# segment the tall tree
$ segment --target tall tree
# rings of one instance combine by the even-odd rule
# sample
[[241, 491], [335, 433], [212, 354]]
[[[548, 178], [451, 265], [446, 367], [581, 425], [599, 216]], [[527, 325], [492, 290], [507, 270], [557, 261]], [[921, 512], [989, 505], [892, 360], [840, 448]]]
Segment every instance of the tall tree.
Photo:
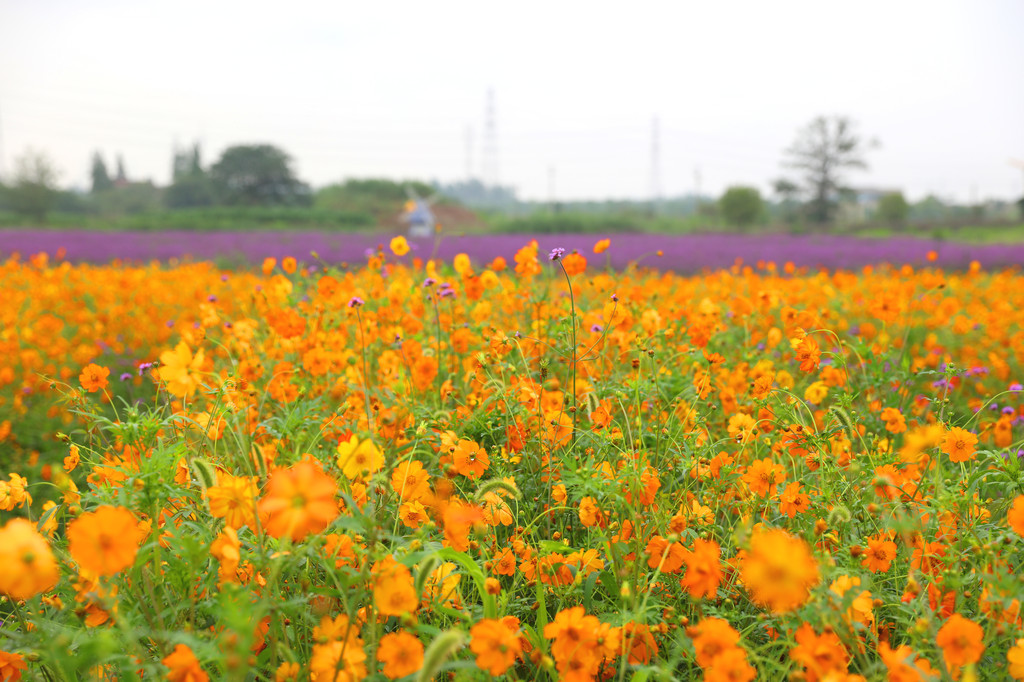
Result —
[[113, 187], [113, 183], [109, 175], [108, 169], [102, 156], [98, 150], [93, 156], [91, 171], [92, 191], [95, 194], [109, 189]]
[[114, 180], [119, 183], [123, 183], [127, 182], [125, 167], [122, 155], [118, 154], [116, 162], [116, 175]]
[[802, 173], [805, 193], [809, 194], [808, 217], [816, 223], [828, 223], [834, 215], [840, 196], [849, 190], [844, 184], [845, 173], [851, 169], [867, 169], [867, 164], [864, 158], [868, 145], [855, 129], [855, 124], [846, 117], [836, 116], [831, 118], [822, 116], [815, 119], [799, 132], [796, 140], [786, 152], [786, 165]]
[[166, 206], [173, 209], [209, 206], [215, 203], [214, 189], [209, 177], [202, 167], [200, 146], [197, 141], [190, 149], [175, 150], [173, 160], [173, 181], [164, 196]]
[[310, 200], [310, 188], [296, 178], [291, 167], [291, 159], [287, 153], [271, 145], [242, 145], [228, 148], [209, 172], [219, 199], [224, 203], [231, 205], [284, 205], [307, 204]]
[[15, 161], [15, 169], [12, 187], [8, 190], [9, 202], [15, 211], [41, 223], [45, 221], [46, 215], [53, 206], [58, 196], [57, 179], [59, 174], [51, 160], [43, 153], [29, 150]]

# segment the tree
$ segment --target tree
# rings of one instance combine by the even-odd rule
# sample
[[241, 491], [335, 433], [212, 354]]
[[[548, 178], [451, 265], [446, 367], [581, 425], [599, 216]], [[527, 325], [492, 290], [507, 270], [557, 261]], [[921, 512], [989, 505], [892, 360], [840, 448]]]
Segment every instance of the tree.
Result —
[[308, 204], [310, 199], [310, 188], [295, 177], [291, 168], [291, 159], [285, 152], [271, 145], [244, 145], [229, 147], [210, 171], [212, 183], [219, 199], [228, 205], [285, 205]]
[[867, 169], [864, 157], [867, 144], [855, 130], [855, 125], [848, 118], [837, 116], [830, 118], [822, 116], [815, 119], [799, 132], [795, 143], [785, 152], [787, 159], [785, 165], [801, 172], [803, 176], [804, 190], [811, 197], [808, 206], [808, 215], [812, 221], [823, 224], [829, 222], [834, 215], [840, 196], [850, 191], [844, 184], [844, 173], [851, 169]]
[[127, 179], [123, 157], [118, 153], [116, 163], [116, 175], [114, 179], [115, 183], [123, 184], [127, 182]]
[[13, 178], [13, 184], [7, 193], [9, 203], [14, 211], [39, 222], [45, 222], [46, 214], [53, 206], [58, 196], [57, 185], [58, 172], [50, 159], [45, 154], [31, 150], [15, 160], [15, 170]]
[[734, 186], [727, 189], [718, 202], [720, 214], [728, 224], [743, 227], [753, 224], [760, 216], [764, 207], [763, 201], [757, 188], [741, 186]]
[[181, 150], [175, 150], [173, 157], [172, 175], [174, 179], [164, 195], [166, 206], [173, 209], [210, 206], [215, 203], [214, 189], [208, 176], [202, 167], [200, 146], [197, 141], [191, 149]]
[[113, 183], [109, 175], [109, 173], [102, 155], [97, 151], [93, 156], [91, 171], [92, 187], [92, 193], [95, 194], [109, 189], [113, 187]]
[[902, 192], [893, 192], [884, 195], [879, 199], [877, 209], [877, 218], [883, 221], [894, 224], [901, 224], [905, 222], [909, 213], [910, 207]]

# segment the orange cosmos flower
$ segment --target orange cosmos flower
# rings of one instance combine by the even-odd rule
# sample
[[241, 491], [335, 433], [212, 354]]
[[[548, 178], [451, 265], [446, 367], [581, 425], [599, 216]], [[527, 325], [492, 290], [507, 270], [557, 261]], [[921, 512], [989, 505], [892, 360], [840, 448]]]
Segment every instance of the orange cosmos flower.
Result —
[[19, 654], [0, 651], [0, 681], [5, 682], [18, 682], [22, 676], [22, 671], [27, 670], [27, 665], [22, 656]]
[[244, 525], [255, 526], [255, 498], [257, 494], [257, 479], [253, 477], [238, 477], [223, 473], [218, 473], [218, 485], [208, 488], [205, 493], [207, 498], [211, 515], [217, 518], [224, 518], [227, 526], [237, 530]]
[[660, 568], [661, 572], [667, 574], [678, 572], [683, 564], [684, 549], [680, 543], [676, 542], [670, 543], [660, 535], [654, 535], [648, 543], [645, 550], [648, 555], [648, 567], [656, 570]]
[[772, 462], [770, 458], [764, 458], [753, 462], [744, 474], [743, 479], [747, 484], [752, 492], [762, 497], [773, 497], [776, 491], [776, 486], [785, 480], [785, 469], [780, 465]]
[[422, 668], [424, 648], [419, 639], [405, 630], [390, 633], [382, 637], [379, 643], [376, 656], [379, 662], [384, 663], [383, 674], [391, 679], [396, 679], [410, 675]]
[[564, 256], [561, 260], [563, 266], [568, 275], [574, 276], [585, 272], [587, 265], [587, 260], [582, 254], [574, 253]]
[[138, 551], [139, 540], [138, 533], [138, 522], [126, 507], [102, 506], [94, 511], [82, 514], [68, 526], [67, 531], [70, 552], [81, 568], [101, 576], [114, 574], [132, 565]]
[[519, 637], [500, 620], [490, 619], [484, 619], [472, 627], [470, 631], [471, 639], [470, 648], [476, 656], [476, 663], [479, 668], [488, 672], [494, 676], [499, 676], [505, 673], [514, 663], [516, 658], [522, 651], [522, 645]]
[[1007, 522], [1011, 529], [1019, 535], [1024, 537], [1024, 495], [1020, 495], [1015, 498], [1007, 514]]
[[471, 529], [475, 526], [482, 526], [484, 522], [484, 515], [482, 509], [476, 505], [466, 504], [447, 504], [442, 517], [444, 529], [444, 545], [460, 551], [467, 551], [469, 547], [468, 537]]
[[259, 502], [258, 511], [264, 530], [272, 536], [279, 538], [287, 536], [294, 541], [299, 541], [311, 533], [320, 533], [340, 514], [336, 499], [337, 485], [333, 479], [310, 461], [301, 461], [289, 468], [276, 470], [269, 478], [263, 499]]
[[975, 459], [975, 449], [978, 439], [976, 435], [964, 429], [957, 427], [953, 427], [945, 434], [941, 446], [941, 451], [948, 455], [952, 462], [958, 463]]
[[794, 482], [789, 484], [781, 494], [779, 502], [779, 510], [790, 518], [794, 518], [796, 514], [805, 512], [809, 507], [809, 499], [807, 495], [800, 492], [801, 488], [801, 483]]
[[810, 624], [805, 623], [796, 631], [796, 640], [798, 645], [791, 650], [789, 654], [792, 659], [800, 664], [805, 668], [807, 681], [812, 682], [826, 678], [830, 675], [844, 673], [848, 669], [849, 655], [836, 634], [828, 630], [819, 636]]
[[261, 266], [261, 271], [265, 276], [269, 276], [273, 270], [276, 265], [276, 259], [271, 257], [266, 257]]
[[697, 662], [701, 667], [706, 668], [711, 665], [715, 658], [726, 651], [736, 648], [740, 640], [740, 634], [723, 619], [715, 617], [709, 617], [702, 620], [692, 629], [687, 631], [693, 639]]
[[63, 462], [63, 466], [66, 472], [71, 472], [80, 464], [80, 452], [77, 445], [72, 444], [69, 449], [69, 455], [64, 458]]
[[757, 672], [747, 661], [745, 650], [738, 648], [732, 648], [725, 651], [713, 660], [709, 668], [705, 671], [704, 682], [748, 682], [756, 678]]
[[53, 588], [59, 580], [59, 568], [46, 540], [29, 520], [19, 518], [11, 520], [0, 529], [0, 593], [16, 600], [24, 600]]
[[703, 597], [712, 598], [716, 595], [722, 576], [720, 561], [720, 546], [712, 540], [695, 539], [693, 550], [684, 550], [683, 559], [686, 566], [686, 572], [680, 583], [680, 587], [689, 591], [691, 597], [698, 599]]
[[452, 455], [453, 463], [456, 471], [460, 474], [472, 479], [480, 478], [489, 466], [489, 458], [485, 450], [472, 440], [460, 439]]
[[1015, 645], [1007, 652], [1008, 672], [1013, 679], [1018, 680], [1024, 679], [1024, 639], [1017, 639]]
[[610, 244], [610, 239], [602, 239], [595, 243], [592, 251], [596, 254], [600, 254], [605, 252], [609, 248]]
[[198, 660], [189, 647], [183, 644], [178, 644], [170, 655], [160, 661], [170, 669], [166, 678], [172, 682], [208, 682], [209, 677], [201, 668]]
[[892, 682], [923, 682], [939, 679], [939, 673], [933, 669], [930, 663], [924, 658], [917, 658], [909, 645], [902, 645], [895, 650], [890, 647], [887, 642], [881, 641], [878, 646], [878, 652], [888, 671], [888, 679]]
[[430, 493], [430, 478], [424, 468], [423, 463], [417, 460], [410, 460], [400, 464], [394, 469], [391, 479], [392, 487], [402, 500], [420, 501], [428, 497]]
[[887, 572], [896, 556], [897, 552], [897, 547], [895, 543], [890, 540], [885, 536], [876, 536], [868, 539], [867, 543], [868, 547], [864, 553], [864, 557], [861, 562], [864, 567], [873, 572]]
[[90, 363], [82, 371], [79, 377], [80, 382], [83, 388], [90, 393], [105, 389], [108, 385], [109, 368]]
[[755, 531], [751, 539], [751, 546], [747, 556], [742, 563], [741, 574], [743, 583], [753, 601], [766, 607], [777, 614], [793, 610], [806, 602], [810, 595], [810, 589], [818, 583], [820, 578], [817, 564], [806, 542], [780, 529]]
[[805, 372], [812, 372], [816, 370], [820, 361], [820, 349], [816, 341], [808, 336], [803, 339], [796, 347], [796, 358], [800, 364], [800, 369]]
[[889, 407], [882, 410], [881, 414], [881, 418], [885, 423], [887, 431], [894, 434], [902, 433], [906, 431], [906, 424], [905, 419], [901, 412], [897, 409]]
[[297, 260], [293, 257], [289, 256], [283, 258], [281, 262], [281, 267], [283, 271], [287, 274], [292, 274], [296, 271], [297, 267]]
[[579, 505], [579, 515], [581, 524], [587, 527], [592, 527], [598, 525], [602, 519], [602, 514], [596, 503], [594, 498], [587, 496], [582, 499]]
[[958, 614], [953, 614], [940, 629], [936, 638], [936, 643], [943, 651], [943, 657], [948, 668], [953, 669], [972, 663], [978, 662], [986, 647], [983, 642], [984, 632], [980, 625]]
[[405, 566], [396, 562], [392, 556], [388, 555], [384, 560], [379, 562], [373, 567], [374, 583], [374, 603], [379, 613], [386, 616], [394, 615], [399, 616], [413, 612], [418, 604], [418, 600], [410, 570]]

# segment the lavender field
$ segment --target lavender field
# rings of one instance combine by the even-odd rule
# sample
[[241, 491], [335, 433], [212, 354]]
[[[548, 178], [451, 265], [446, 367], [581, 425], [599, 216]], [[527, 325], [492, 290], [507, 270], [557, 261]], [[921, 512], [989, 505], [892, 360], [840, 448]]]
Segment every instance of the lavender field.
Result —
[[[452, 259], [457, 253], [466, 253], [479, 263], [501, 256], [510, 262], [516, 250], [536, 237], [543, 253], [555, 246], [587, 254], [593, 263], [621, 269], [632, 263], [685, 273], [731, 266], [739, 259], [748, 264], [766, 261], [832, 269], [851, 269], [878, 263], [924, 265], [929, 251], [937, 253], [936, 266], [960, 270], [976, 260], [984, 267], [1009, 267], [1024, 263], [1024, 244], [967, 244], [916, 238], [869, 239], [844, 236], [775, 234], [742, 235], [720, 234], [662, 235], [646, 234], [504, 234], [490, 235], [444, 236], [437, 244], [431, 239], [410, 239], [411, 257]], [[43, 251], [54, 255], [60, 248], [71, 262], [143, 261], [181, 259], [213, 259], [257, 263], [266, 257], [307, 259], [313, 250], [327, 263], [357, 263], [364, 259], [367, 252], [387, 243], [393, 235], [310, 232], [212, 232], [170, 231], [157, 233], [63, 230], [0, 230], [0, 258], [16, 252], [24, 256]], [[593, 256], [592, 249], [596, 240], [610, 238], [612, 246], [605, 255]]]

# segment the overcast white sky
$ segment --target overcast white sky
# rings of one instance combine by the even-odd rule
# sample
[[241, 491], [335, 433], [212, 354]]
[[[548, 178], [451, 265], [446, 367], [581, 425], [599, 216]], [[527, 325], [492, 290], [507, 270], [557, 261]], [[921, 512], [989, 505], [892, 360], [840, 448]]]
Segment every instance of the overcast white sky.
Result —
[[703, 191], [716, 194], [732, 183], [754, 184], [767, 191], [798, 128], [818, 114], [847, 114], [882, 145], [869, 154], [870, 170], [851, 178], [857, 185], [899, 188], [915, 199], [929, 192], [967, 202], [972, 196], [1018, 198], [1024, 191], [1024, 174], [1007, 163], [1024, 155], [1024, 0], [809, 1], [539, 2], [260, 2], [103, 0], [0, 0], [0, 172], [10, 172], [13, 158], [29, 147], [45, 151], [58, 163], [64, 183], [86, 187], [91, 153], [123, 154], [130, 178], [168, 182], [173, 144], [201, 140], [209, 162], [230, 144], [269, 142], [292, 153], [299, 176], [317, 186], [355, 176], [456, 180], [467, 176], [467, 127], [473, 130], [472, 172], [479, 175], [487, 90], [495, 90], [498, 178], [528, 198], [549, 198], [549, 168], [554, 168], [556, 198], [645, 197], [652, 193], [652, 118], [660, 121], [660, 185], [665, 196], [692, 192], [699, 167]]

